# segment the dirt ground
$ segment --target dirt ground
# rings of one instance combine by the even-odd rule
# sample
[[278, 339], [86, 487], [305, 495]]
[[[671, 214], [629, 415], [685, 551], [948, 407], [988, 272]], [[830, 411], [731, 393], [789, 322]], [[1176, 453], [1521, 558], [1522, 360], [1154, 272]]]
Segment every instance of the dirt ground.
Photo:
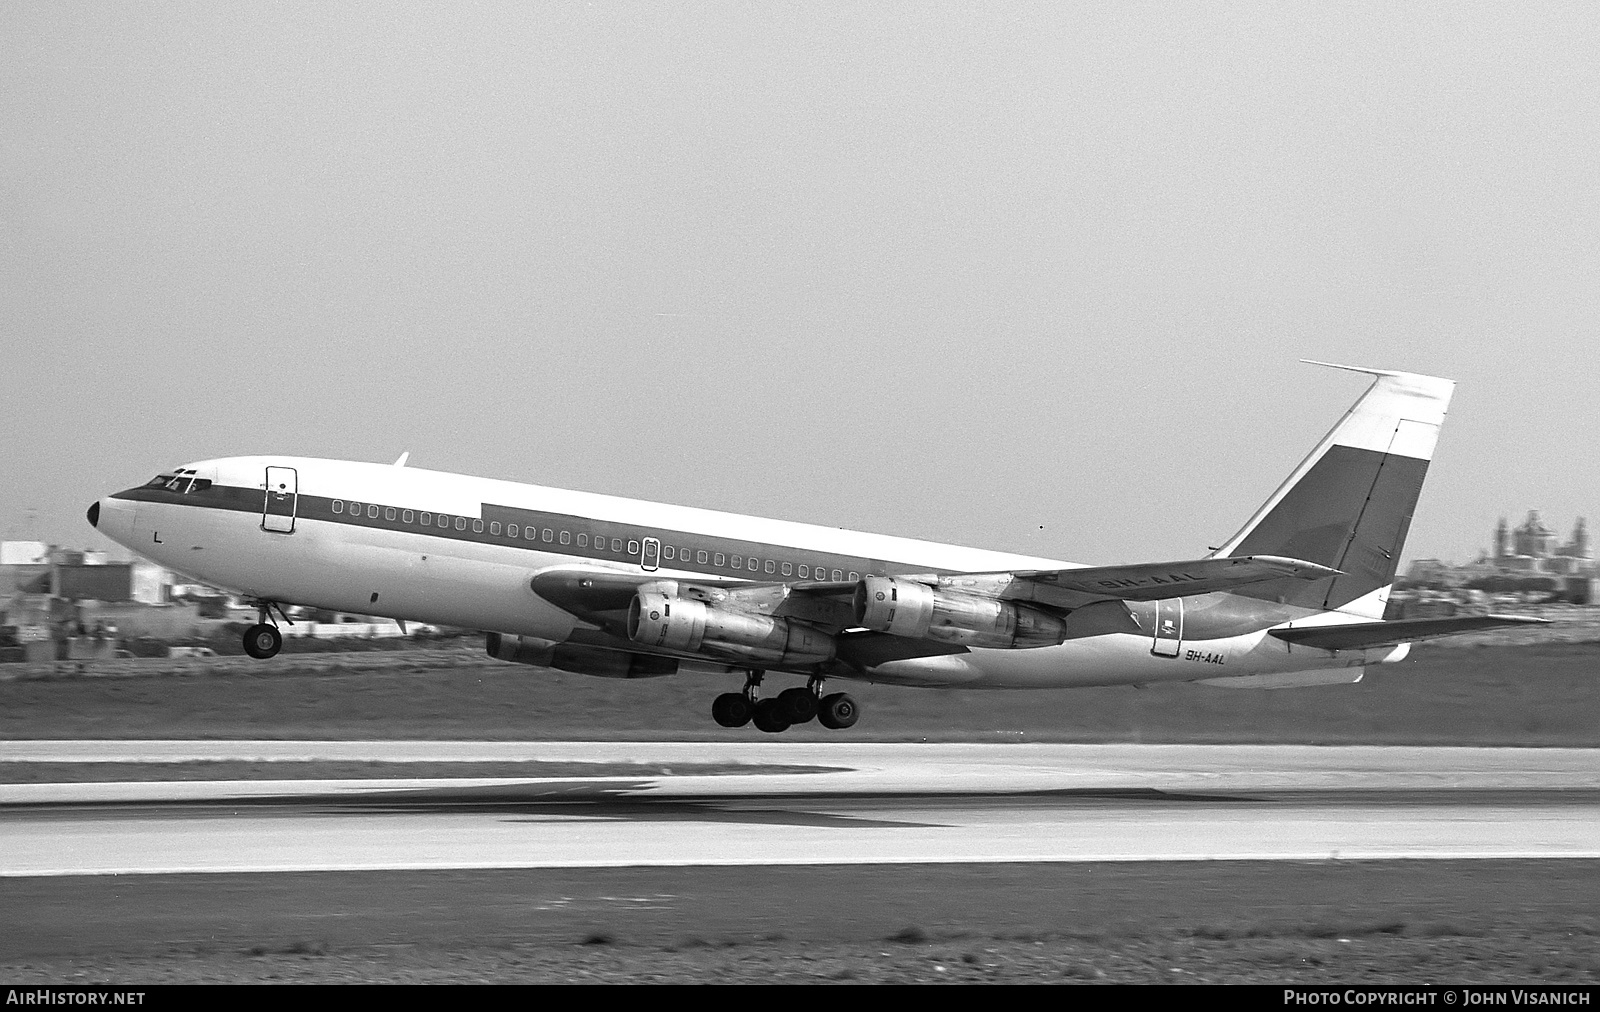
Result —
[[[602, 679], [495, 662], [465, 649], [399, 654], [284, 655], [266, 663], [237, 658], [111, 662], [111, 673], [63, 668], [49, 676], [0, 681], [0, 739], [124, 738], [279, 739], [704, 740], [709, 737], [762, 738], [754, 728], [718, 728], [709, 717], [710, 700], [732, 686], [710, 678]], [[847, 732], [830, 732], [814, 724], [784, 732], [787, 739], [828, 740], [841, 733], [863, 741], [1023, 741], [1600, 746], [1600, 642], [1419, 649], [1404, 663], [1371, 667], [1359, 684], [1284, 690], [1232, 690], [1190, 685], [1015, 691], [924, 690], [856, 683], [842, 685], [862, 703], [862, 721]], [[769, 689], [787, 685], [774, 676]]]
[[30, 914], [0, 928], [0, 979], [17, 983], [366, 982], [699, 982], [1474, 983], [1600, 983], [1600, 861], [1390, 861], [1386, 862], [1239, 862], [650, 869], [565, 869], [133, 877], [120, 880], [0, 880], [0, 907]]

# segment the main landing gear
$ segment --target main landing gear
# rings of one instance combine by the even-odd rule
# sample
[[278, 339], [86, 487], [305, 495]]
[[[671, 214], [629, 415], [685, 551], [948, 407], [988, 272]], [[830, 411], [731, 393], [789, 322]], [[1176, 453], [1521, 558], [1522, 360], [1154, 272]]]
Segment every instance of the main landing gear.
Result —
[[844, 693], [821, 695], [822, 678], [812, 677], [805, 686], [786, 689], [774, 697], [758, 698], [757, 694], [764, 672], [752, 669], [748, 674], [743, 692], [724, 693], [715, 698], [712, 708], [713, 717], [719, 725], [730, 728], [752, 723], [760, 730], [769, 733], [779, 733], [794, 725], [803, 724], [815, 719], [825, 727], [832, 729], [846, 729], [856, 724], [860, 712], [859, 706], [852, 697]]
[[270, 622], [271, 616], [270, 609], [274, 606], [269, 602], [257, 602], [259, 619], [257, 624], [251, 626], [244, 632], [243, 643], [245, 652], [251, 657], [257, 659], [267, 659], [276, 655], [281, 649], [283, 637], [276, 625]]

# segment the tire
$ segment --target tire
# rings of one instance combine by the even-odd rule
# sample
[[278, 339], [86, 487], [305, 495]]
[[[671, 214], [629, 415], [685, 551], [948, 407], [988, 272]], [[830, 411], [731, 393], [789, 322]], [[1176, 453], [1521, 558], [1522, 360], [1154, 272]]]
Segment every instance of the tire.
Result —
[[790, 724], [776, 698], [769, 698], [758, 701], [755, 706], [752, 721], [759, 730], [769, 733], [779, 733], [789, 728]]
[[282, 644], [282, 635], [276, 627], [268, 624], [257, 624], [246, 630], [243, 639], [245, 652], [251, 657], [257, 659], [267, 659], [273, 657], [280, 651]]
[[796, 687], [782, 691], [776, 698], [779, 706], [791, 725], [805, 724], [817, 716], [819, 704], [816, 696], [810, 689], [803, 687]]
[[742, 726], [750, 722], [752, 715], [752, 707], [743, 693], [725, 693], [716, 697], [712, 706], [712, 715], [717, 724], [724, 727], [733, 728]]
[[844, 693], [837, 693], [821, 698], [817, 720], [824, 726], [831, 729], [845, 729], [853, 726], [860, 717], [860, 707], [852, 697]]

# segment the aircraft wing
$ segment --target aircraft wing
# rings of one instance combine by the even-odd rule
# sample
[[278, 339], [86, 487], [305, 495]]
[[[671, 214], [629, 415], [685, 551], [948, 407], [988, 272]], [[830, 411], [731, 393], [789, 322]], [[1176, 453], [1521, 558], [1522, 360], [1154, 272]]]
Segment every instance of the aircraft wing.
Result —
[[[1315, 580], [1340, 575], [1338, 570], [1301, 560], [1265, 555], [1232, 558], [1210, 558], [1177, 562], [1033, 571], [940, 575], [929, 574], [898, 577], [952, 591], [1071, 610], [1100, 601], [1147, 601], [1228, 590], [1277, 579]], [[786, 583], [753, 583], [697, 579], [682, 583], [687, 593], [711, 600], [730, 600], [735, 606], [768, 614], [789, 616], [840, 630], [848, 625], [849, 600], [856, 586], [854, 582], [801, 581]], [[590, 621], [620, 617], [639, 586], [657, 580], [649, 574], [630, 574], [579, 569], [561, 569], [543, 572], [534, 578], [532, 588], [546, 599]]]
[[1296, 627], [1269, 630], [1270, 635], [1292, 644], [1334, 650], [1387, 646], [1413, 641], [1496, 627], [1522, 625], [1549, 625], [1549, 620], [1534, 617], [1489, 614], [1438, 618], [1425, 618]]
[[[1031, 601], [1053, 607], [1074, 608], [1099, 600], [1148, 601], [1223, 591], [1284, 578], [1312, 581], [1340, 575], [1339, 570], [1307, 561], [1267, 555], [1224, 558], [1217, 557], [1176, 562], [1076, 568], [1052, 571], [1019, 571], [1007, 574], [988, 574], [988, 580], [1009, 578], [999, 594], [1003, 599]], [[964, 577], [941, 578], [940, 585], [960, 590]], [[979, 585], [986, 578], [978, 576]]]

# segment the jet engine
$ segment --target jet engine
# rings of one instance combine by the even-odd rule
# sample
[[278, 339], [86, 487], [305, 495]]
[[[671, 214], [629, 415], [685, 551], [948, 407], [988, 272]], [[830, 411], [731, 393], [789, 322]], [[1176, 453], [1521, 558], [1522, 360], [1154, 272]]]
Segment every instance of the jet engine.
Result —
[[582, 644], [554, 642], [533, 637], [522, 637], [489, 633], [486, 640], [487, 654], [500, 660], [552, 668], [593, 676], [617, 678], [634, 678], [655, 677], [675, 674], [679, 667], [678, 659], [606, 649]]
[[640, 591], [629, 604], [626, 629], [631, 640], [644, 646], [686, 652], [702, 652], [754, 664], [799, 665], [822, 663], [834, 658], [836, 646], [833, 636], [790, 619], [740, 611], [652, 591]]
[[857, 586], [854, 597], [856, 624], [867, 629], [915, 639], [923, 638], [968, 646], [1002, 648], [1032, 648], [1060, 644], [1067, 634], [1062, 619], [1031, 607], [980, 596], [945, 592], [915, 581], [874, 576], [863, 579]]

